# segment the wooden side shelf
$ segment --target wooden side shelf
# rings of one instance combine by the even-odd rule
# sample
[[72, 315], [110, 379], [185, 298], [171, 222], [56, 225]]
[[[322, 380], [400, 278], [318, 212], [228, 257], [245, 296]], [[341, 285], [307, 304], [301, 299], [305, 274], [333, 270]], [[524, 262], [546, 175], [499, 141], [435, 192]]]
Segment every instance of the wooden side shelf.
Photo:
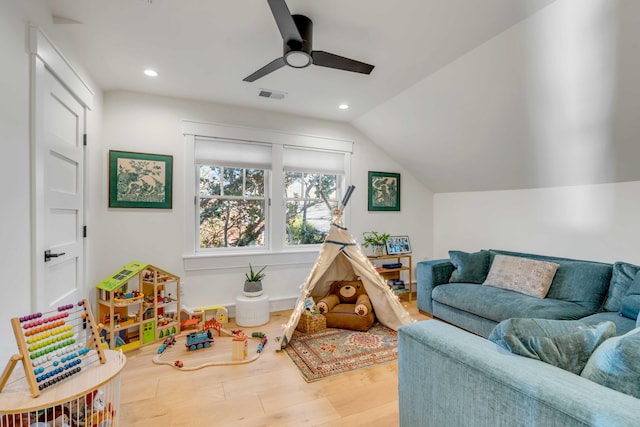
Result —
[[[396, 280], [403, 280], [403, 272], [407, 272], [405, 274], [408, 280], [404, 281], [404, 288], [394, 290], [392, 285], [390, 285], [396, 295], [402, 295], [407, 294], [410, 302], [413, 296], [412, 269], [412, 258], [410, 254], [401, 254], [399, 255], [387, 255], [376, 257], [369, 257], [369, 259], [374, 265], [379, 274], [387, 281]], [[382, 264], [402, 264], [402, 266], [397, 268], [383, 268]]]

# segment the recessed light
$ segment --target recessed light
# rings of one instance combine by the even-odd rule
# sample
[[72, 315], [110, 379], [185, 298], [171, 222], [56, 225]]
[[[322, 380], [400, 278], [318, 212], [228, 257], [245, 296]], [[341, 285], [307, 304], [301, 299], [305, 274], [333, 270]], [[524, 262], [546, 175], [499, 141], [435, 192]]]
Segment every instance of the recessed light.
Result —
[[344, 103], [342, 104], [340, 104], [338, 108], [342, 110], [345, 110], [349, 108], [349, 105]]
[[158, 75], [158, 74], [155, 70], [149, 69], [145, 69], [144, 72], [144, 74], [150, 77], [157, 77]]

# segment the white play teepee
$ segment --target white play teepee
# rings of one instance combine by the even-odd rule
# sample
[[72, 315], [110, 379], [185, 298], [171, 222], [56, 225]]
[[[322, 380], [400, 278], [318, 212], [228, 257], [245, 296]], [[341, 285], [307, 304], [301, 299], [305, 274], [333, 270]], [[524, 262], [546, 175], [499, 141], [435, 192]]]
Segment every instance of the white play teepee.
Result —
[[332, 282], [340, 280], [361, 280], [370, 298], [376, 317], [380, 323], [396, 331], [399, 326], [412, 322], [408, 313], [401, 304], [398, 298], [378, 273], [359, 245], [342, 224], [341, 219], [342, 211], [353, 189], [351, 186], [351, 191], [347, 193], [341, 207], [333, 218], [330, 230], [321, 248], [315, 264], [305, 282], [289, 320], [283, 327], [280, 343], [280, 350], [287, 346], [304, 309], [304, 302], [309, 297], [323, 297], [328, 293]]

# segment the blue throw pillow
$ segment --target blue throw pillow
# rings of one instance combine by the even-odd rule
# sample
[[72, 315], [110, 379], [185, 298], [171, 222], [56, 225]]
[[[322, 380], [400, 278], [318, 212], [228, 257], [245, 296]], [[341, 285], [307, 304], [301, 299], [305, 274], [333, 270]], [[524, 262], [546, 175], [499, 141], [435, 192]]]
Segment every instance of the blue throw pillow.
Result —
[[490, 255], [489, 251], [483, 250], [473, 253], [451, 250], [449, 254], [451, 262], [454, 266], [454, 270], [449, 281], [451, 283], [476, 283], [480, 284], [485, 281], [490, 265]]
[[637, 319], [640, 311], [640, 273], [638, 273], [632, 283], [623, 299], [622, 298], [620, 313], [624, 316], [633, 319]]
[[640, 270], [640, 266], [635, 265], [623, 262], [617, 262], [613, 264], [612, 275], [608, 292], [607, 298], [603, 306], [606, 311], [616, 312], [620, 310], [621, 303], [629, 288]]
[[624, 335], [608, 339], [594, 351], [580, 376], [607, 387], [635, 397], [640, 399], [640, 364], [637, 357], [640, 353], [640, 328], [636, 328]]
[[602, 322], [596, 325], [589, 325], [577, 320], [556, 320], [544, 319], [512, 318], [501, 322], [497, 325], [489, 336], [489, 340], [515, 354], [542, 361], [576, 374], [580, 374], [595, 349], [607, 339], [616, 335], [616, 325], [610, 321]]

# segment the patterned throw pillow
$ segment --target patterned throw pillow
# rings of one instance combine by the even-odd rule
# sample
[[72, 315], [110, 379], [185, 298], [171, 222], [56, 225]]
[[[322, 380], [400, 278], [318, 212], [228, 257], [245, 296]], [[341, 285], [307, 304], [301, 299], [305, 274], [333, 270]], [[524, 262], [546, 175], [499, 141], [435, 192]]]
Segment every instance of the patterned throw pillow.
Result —
[[486, 279], [484, 285], [496, 287], [514, 291], [540, 298], [545, 298], [548, 292], [556, 272], [559, 264], [550, 262], [530, 259], [526, 258], [501, 255], [496, 255], [494, 259]]

